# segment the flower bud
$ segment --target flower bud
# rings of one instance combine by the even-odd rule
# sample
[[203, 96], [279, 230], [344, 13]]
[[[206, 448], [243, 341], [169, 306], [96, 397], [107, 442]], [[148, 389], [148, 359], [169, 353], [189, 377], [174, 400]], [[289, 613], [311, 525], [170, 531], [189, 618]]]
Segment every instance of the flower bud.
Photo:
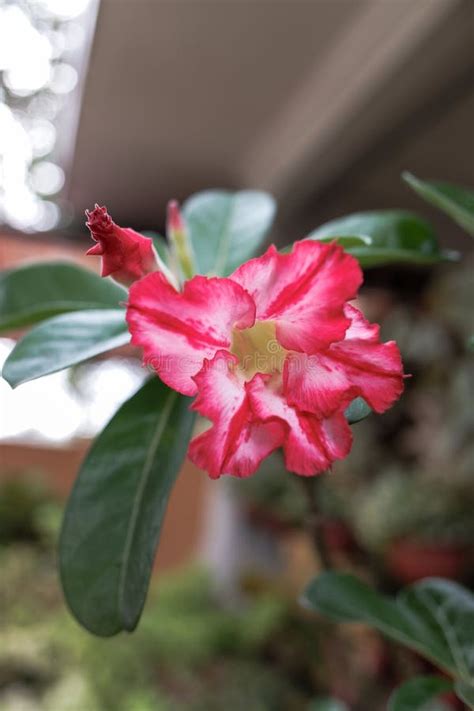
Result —
[[140, 234], [129, 228], [123, 228], [114, 223], [106, 208], [96, 204], [94, 209], [86, 212], [87, 219], [86, 223], [96, 244], [87, 251], [87, 255], [100, 255], [102, 258], [101, 277], [111, 276], [118, 282], [128, 287], [136, 280], [153, 271], [162, 270], [163, 266], [156, 253], [151, 239]]
[[174, 258], [184, 279], [190, 279], [196, 272], [195, 260], [189, 233], [180, 211], [177, 201], [173, 200], [168, 203], [167, 214], [167, 234], [171, 247]]

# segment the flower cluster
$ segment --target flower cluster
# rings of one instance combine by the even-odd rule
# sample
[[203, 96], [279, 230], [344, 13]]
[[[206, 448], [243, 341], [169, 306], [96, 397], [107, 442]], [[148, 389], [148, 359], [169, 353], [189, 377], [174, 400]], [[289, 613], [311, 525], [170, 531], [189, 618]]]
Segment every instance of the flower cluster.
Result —
[[[262, 460], [277, 448], [283, 448], [287, 470], [309, 477], [329, 469], [335, 460], [345, 458], [351, 449], [352, 434], [343, 412], [354, 398], [361, 395], [375, 412], [383, 412], [393, 404], [403, 390], [403, 370], [399, 350], [394, 342], [380, 343], [379, 326], [368, 323], [360, 311], [351, 304], [363, 280], [357, 261], [336, 245], [306, 240], [295, 243], [290, 254], [281, 254], [272, 245], [263, 256], [248, 261], [227, 278], [195, 276], [185, 282], [181, 291], [175, 288], [161, 269], [147, 273], [145, 267], [130, 287], [127, 312], [127, 320], [133, 343], [142, 349], [145, 363], [151, 365], [170, 388], [195, 399], [191, 407], [211, 422], [211, 427], [191, 441], [189, 452], [190, 459], [214, 478], [227, 474], [243, 477], [253, 474]], [[136, 258], [131, 259], [130, 274], [135, 270]], [[95, 238], [94, 224], [89, 217], [89, 225]], [[126, 258], [119, 269], [128, 269]]]

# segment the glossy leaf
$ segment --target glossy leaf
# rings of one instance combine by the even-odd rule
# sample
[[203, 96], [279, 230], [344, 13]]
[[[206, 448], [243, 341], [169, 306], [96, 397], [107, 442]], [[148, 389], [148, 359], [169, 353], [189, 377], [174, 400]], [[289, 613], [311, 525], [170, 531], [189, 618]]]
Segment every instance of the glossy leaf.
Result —
[[23, 339], [19, 341], [4, 363], [2, 377], [13, 387], [25, 382], [59, 371], [129, 342], [130, 337], [125, 320], [125, 313], [123, 309], [100, 309], [74, 312], [60, 315], [42, 322], [27, 333]]
[[420, 179], [408, 172], [406, 172], [401, 175], [411, 188], [427, 201], [437, 207], [448, 215], [472, 236], [474, 236], [474, 191], [463, 186], [437, 181], [426, 181]]
[[470, 683], [463, 681], [457, 681], [455, 684], [455, 691], [458, 697], [467, 705], [469, 709], [474, 709], [474, 680]]
[[334, 239], [346, 235], [356, 235], [365, 236], [371, 239], [371, 245], [348, 245], [346, 251], [356, 257], [364, 269], [393, 263], [430, 264], [455, 257], [454, 253], [440, 250], [435, 232], [429, 223], [410, 212], [399, 210], [378, 211], [355, 213], [326, 223], [309, 234], [308, 239], [323, 240]]
[[454, 582], [434, 578], [424, 580], [403, 590], [395, 600], [382, 595], [352, 575], [333, 573], [325, 573], [312, 581], [306, 591], [304, 599], [310, 607], [339, 621], [362, 621], [376, 628], [389, 637], [416, 650], [458, 678], [465, 680], [474, 677], [474, 656], [472, 652], [474, 635], [474, 596], [467, 590]]
[[67, 262], [53, 262], [49, 263], [37, 263], [0, 273], [0, 332], [32, 324], [61, 313], [87, 309], [116, 308], [126, 297], [127, 291], [109, 279], [103, 279], [92, 272]]
[[368, 404], [367, 404], [363, 398], [357, 396], [351, 403], [345, 411], [345, 416], [349, 424], [354, 424], [366, 418], [372, 411]]
[[189, 409], [191, 400], [171, 390], [156, 378], [152, 378], [130, 399], [119, 410], [93, 444], [83, 464], [67, 506], [60, 541], [60, 567], [62, 584], [67, 602], [78, 621], [91, 632], [101, 636], [111, 636], [123, 630], [132, 631], [137, 624], [145, 602], [154, 557], [169, 496], [185, 456], [194, 418]]
[[443, 693], [453, 689], [453, 682], [443, 677], [429, 676], [417, 676], [404, 683], [395, 690], [391, 696], [388, 705], [387, 711], [429, 711], [428, 703]]
[[274, 218], [276, 208], [274, 199], [268, 194], [260, 191], [244, 191], [233, 193], [225, 191], [212, 190], [199, 193], [188, 199], [183, 206], [183, 212], [191, 237], [199, 272], [224, 276], [229, 274], [243, 262], [257, 254], [261, 249]]
[[[372, 244], [372, 240], [369, 236], [363, 235], [347, 235], [345, 234], [336, 236], [330, 235], [314, 238], [325, 243], [333, 242], [335, 241], [343, 247], [346, 251], [351, 252], [352, 249], [362, 247], [366, 247]], [[293, 245], [289, 245], [279, 251], [286, 253], [291, 252]]]
[[355, 234], [351, 235], [347, 234], [335, 236], [328, 235], [317, 238], [319, 241], [327, 243], [335, 241], [342, 246], [346, 250], [351, 248], [360, 247], [366, 247], [372, 245], [372, 238], [366, 235], [360, 234]]

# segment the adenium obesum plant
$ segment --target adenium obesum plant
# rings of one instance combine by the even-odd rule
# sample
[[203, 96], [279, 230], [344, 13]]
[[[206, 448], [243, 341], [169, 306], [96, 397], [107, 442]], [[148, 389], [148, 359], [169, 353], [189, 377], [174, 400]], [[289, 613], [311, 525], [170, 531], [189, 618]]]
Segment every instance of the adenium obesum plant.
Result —
[[[404, 376], [399, 352], [395, 342], [381, 343], [378, 326], [367, 322], [354, 301], [362, 281], [361, 270], [395, 264], [425, 267], [458, 258], [456, 254], [439, 246], [435, 230], [425, 219], [405, 210], [379, 210], [343, 216], [314, 229], [307, 238], [279, 252], [273, 247], [257, 258], [275, 216], [275, 199], [260, 190], [207, 190], [188, 197], [181, 213], [177, 202], [170, 203], [168, 211], [168, 243], [157, 235], [151, 239], [114, 223], [104, 206], [87, 212], [87, 223], [95, 243], [89, 253], [101, 256], [104, 280], [79, 265], [57, 262], [23, 265], [0, 275], [0, 330], [32, 327], [16, 345], [3, 365], [2, 377], [13, 387], [89, 360], [131, 341], [143, 351], [144, 363], [155, 372], [117, 411], [93, 442], [83, 462], [66, 507], [59, 543], [60, 578], [67, 603], [80, 624], [97, 635], [108, 636], [135, 629], [142, 613], [168, 502], [188, 447], [197, 410], [209, 424], [189, 445], [190, 458], [215, 479], [223, 474], [248, 477], [275, 448], [282, 449], [288, 471], [295, 472], [308, 500], [305, 524], [324, 568], [334, 564], [327, 549], [316, 476], [351, 451], [351, 425], [371, 411], [383, 412], [401, 395]], [[406, 177], [412, 185], [474, 234], [473, 197], [463, 188]], [[356, 590], [357, 605], [363, 600]]]
[[295, 243], [290, 253], [280, 254], [272, 244], [264, 255], [242, 264], [228, 278], [193, 275], [193, 258], [178, 205], [172, 202], [169, 209], [168, 232], [179, 273], [186, 279], [180, 288], [156, 254], [149, 239], [129, 229], [117, 226], [102, 206], [87, 213], [89, 229], [97, 243], [88, 253], [102, 255], [102, 275], [110, 275], [130, 287], [126, 317], [133, 344], [143, 349], [143, 359], [169, 387], [185, 395], [196, 397], [191, 407], [212, 423], [209, 428], [190, 442], [189, 458], [213, 478], [226, 474], [243, 477], [253, 474], [263, 459], [276, 449], [283, 448], [287, 470], [308, 477], [329, 469], [334, 461], [348, 456], [353, 438], [343, 411], [359, 395], [379, 414], [391, 406], [403, 391], [403, 367], [396, 342], [380, 343], [379, 326], [369, 323], [350, 301], [354, 299], [363, 280], [358, 261], [336, 244], [305, 240]]

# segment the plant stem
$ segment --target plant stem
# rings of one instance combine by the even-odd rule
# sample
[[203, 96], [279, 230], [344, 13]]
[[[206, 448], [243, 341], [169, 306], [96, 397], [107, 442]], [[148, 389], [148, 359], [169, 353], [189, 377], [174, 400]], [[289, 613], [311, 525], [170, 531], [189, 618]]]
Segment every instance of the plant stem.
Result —
[[314, 547], [324, 570], [330, 570], [332, 566], [324, 534], [323, 526], [324, 518], [321, 513], [318, 504], [317, 488], [320, 483], [321, 474], [317, 477], [299, 477], [307, 498], [309, 512], [306, 521], [306, 527], [311, 536]]

